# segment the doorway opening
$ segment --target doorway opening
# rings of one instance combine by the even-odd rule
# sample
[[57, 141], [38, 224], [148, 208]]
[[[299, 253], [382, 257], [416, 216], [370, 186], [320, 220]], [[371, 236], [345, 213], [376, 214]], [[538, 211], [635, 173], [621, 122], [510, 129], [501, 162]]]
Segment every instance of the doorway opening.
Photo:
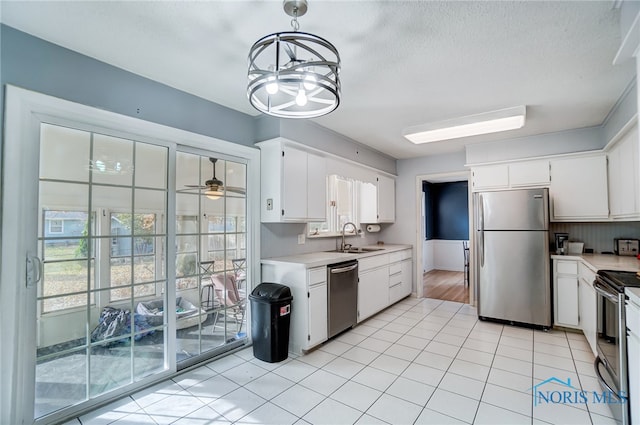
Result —
[[419, 176], [417, 183], [419, 184], [420, 222], [418, 227], [420, 231], [418, 248], [421, 252], [419, 276], [423, 276], [418, 285], [418, 294], [424, 297], [464, 303], [473, 303], [471, 279], [471, 266], [469, 202], [470, 198], [467, 172], [437, 175]]

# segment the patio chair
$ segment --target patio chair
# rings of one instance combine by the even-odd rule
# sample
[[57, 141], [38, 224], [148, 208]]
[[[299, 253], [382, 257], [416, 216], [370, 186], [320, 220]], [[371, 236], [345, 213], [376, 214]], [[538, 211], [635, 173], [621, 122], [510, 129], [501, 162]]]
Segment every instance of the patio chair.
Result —
[[[246, 299], [239, 291], [235, 275], [228, 273], [221, 273], [210, 276], [215, 291], [216, 297], [219, 301], [221, 305], [221, 312], [235, 321], [238, 328], [237, 332], [240, 332], [243, 324], [246, 310]], [[216, 323], [213, 324], [215, 329]]]

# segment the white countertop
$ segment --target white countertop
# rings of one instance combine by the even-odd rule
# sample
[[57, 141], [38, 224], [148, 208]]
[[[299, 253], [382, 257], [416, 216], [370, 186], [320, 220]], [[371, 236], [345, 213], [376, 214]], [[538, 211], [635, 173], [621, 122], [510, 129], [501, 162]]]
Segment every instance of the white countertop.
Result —
[[634, 256], [623, 256], [603, 254], [574, 254], [570, 255], [552, 255], [551, 258], [555, 260], [581, 260], [594, 271], [603, 270], [636, 271], [634, 272], [640, 271], [640, 261]]
[[307, 253], [281, 257], [265, 258], [261, 259], [261, 264], [277, 264], [281, 263], [298, 264], [303, 267], [307, 268], [318, 267], [334, 263], [369, 257], [412, 248], [412, 245], [379, 245], [365, 246], [361, 248], [375, 248], [380, 250], [362, 253], [317, 252]]

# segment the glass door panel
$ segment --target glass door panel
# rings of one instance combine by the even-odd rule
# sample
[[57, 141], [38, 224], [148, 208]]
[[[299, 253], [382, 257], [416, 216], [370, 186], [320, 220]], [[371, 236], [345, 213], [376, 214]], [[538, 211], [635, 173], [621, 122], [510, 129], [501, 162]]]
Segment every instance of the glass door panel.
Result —
[[38, 284], [35, 418], [87, 401], [167, 368], [166, 337], [168, 325], [163, 313], [166, 293], [167, 200], [168, 148], [136, 141], [47, 124], [41, 124], [38, 243], [39, 255], [43, 262], [43, 276]]
[[246, 280], [246, 266], [239, 267], [236, 275], [235, 263], [246, 264], [246, 164], [197, 154], [178, 152], [176, 159], [176, 298], [197, 310], [191, 320], [197, 320], [197, 326], [188, 327], [180, 323], [185, 319], [178, 319], [176, 335], [178, 367], [183, 362], [222, 351], [235, 342], [246, 337], [242, 334], [246, 319], [246, 291], [239, 286], [241, 276]]

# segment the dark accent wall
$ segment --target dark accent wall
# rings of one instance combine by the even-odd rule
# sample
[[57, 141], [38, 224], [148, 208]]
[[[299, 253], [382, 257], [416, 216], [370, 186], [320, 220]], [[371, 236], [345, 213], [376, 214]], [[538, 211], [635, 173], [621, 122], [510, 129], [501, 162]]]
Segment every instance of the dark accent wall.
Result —
[[[78, 103], [200, 134], [252, 147], [254, 140], [254, 117], [140, 76], [27, 34], [5, 25], [0, 25], [0, 81], [2, 85], [9, 84]], [[4, 90], [0, 90], [0, 111], [4, 121]]]
[[425, 219], [426, 239], [455, 240], [469, 240], [468, 184], [467, 180], [458, 182], [436, 183], [423, 182], [423, 190], [425, 193]]

